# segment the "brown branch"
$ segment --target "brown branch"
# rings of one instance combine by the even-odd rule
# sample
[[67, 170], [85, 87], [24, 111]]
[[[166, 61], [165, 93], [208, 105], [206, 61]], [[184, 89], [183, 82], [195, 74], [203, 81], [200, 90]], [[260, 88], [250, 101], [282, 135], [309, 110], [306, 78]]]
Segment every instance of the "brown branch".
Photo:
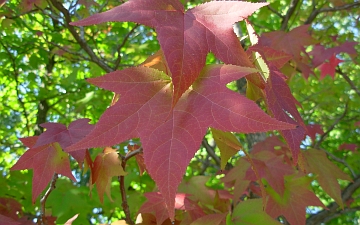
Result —
[[300, 1], [301, 0], [292, 0], [286, 14], [283, 18], [281, 26], [281, 30], [285, 30], [287, 29], [288, 23], [290, 18], [293, 14], [294, 13], [297, 6]]
[[56, 182], [58, 178], [58, 174], [56, 172], [53, 177], [49, 187], [48, 189], [42, 198], [41, 197], [40, 204], [40, 219], [41, 225], [46, 225], [47, 223], [46, 214], [45, 209], [46, 211], [45, 204], [46, 206], [46, 201], [51, 192], [56, 188]]
[[345, 104], [345, 109], [342, 115], [333, 122], [333, 123], [324, 134], [322, 134], [319, 141], [314, 144], [314, 148], [319, 148], [319, 147], [323, 141], [324, 141], [327, 136], [335, 127], [346, 115], [348, 110], [348, 103]]
[[[131, 225], [135, 224], [133, 220], [131, 219], [131, 215], [129, 207], [127, 200], [127, 197], [125, 187], [125, 176], [118, 176], [119, 185], [122, 201], [122, 207], [125, 214], [125, 221], [128, 222], [126, 223]], [[126, 163], [129, 159], [137, 155], [138, 154], [142, 153], [143, 150], [142, 147], [139, 148], [130, 152], [125, 156], [121, 156], [122, 160], [122, 164], [121, 165], [124, 171], [125, 171]]]
[[351, 173], [353, 177], [356, 177], [356, 173], [354, 171], [347, 162], [343, 159], [341, 159], [337, 157], [331, 153], [324, 149], [320, 148], [318, 148], [322, 151], [323, 151], [333, 160], [344, 165], [344, 166], [348, 168]]
[[338, 11], [351, 9], [360, 6], [360, 2], [353, 2], [355, 3], [346, 4], [344, 5], [331, 8], [327, 8], [315, 9], [314, 7], [314, 9], [311, 13], [307, 20], [306, 20], [304, 24], [308, 24], [312, 23], [319, 14], [326, 12], [334, 12]]
[[272, 5], [267, 5], [267, 8], [272, 12], [281, 18], [284, 19], [284, 16], [276, 10], [275, 9], [270, 6]]
[[337, 66], [336, 72], [342, 76], [349, 84], [354, 91], [360, 96], [360, 91], [349, 77], [348, 75], [343, 72], [342, 71], [339, 66], [338, 68]]
[[219, 157], [215, 154], [214, 147], [210, 146], [210, 145], [205, 138], [202, 140], [202, 144], [205, 148], [210, 157], [213, 158], [217, 165], [219, 166], [221, 165], [221, 161]]
[[[335, 202], [333, 202], [327, 206], [327, 209], [325, 209], [317, 213], [310, 216], [307, 220], [307, 225], [313, 225], [320, 224], [324, 223], [330, 219], [328, 218], [333, 218], [334, 214], [339, 216], [347, 212], [348, 211], [339, 209], [340, 206]], [[359, 176], [354, 179], [354, 182], [349, 184], [342, 192], [342, 198], [343, 202], [345, 202], [351, 198], [352, 194], [360, 188], [360, 176]], [[349, 208], [352, 209], [354, 208]]]
[[121, 53], [120, 53], [122, 46], [123, 48], [125, 44], [129, 38], [132, 33], [134, 33], [135, 29], [140, 26], [138, 25], [140, 24], [136, 24], [129, 32], [124, 38], [122, 42], [117, 48], [118, 57], [116, 59], [115, 64], [113, 68], [113, 70], [116, 70], [118, 68], [121, 61]]
[[101, 60], [96, 55], [84, 39], [78, 34], [73, 26], [69, 25], [69, 23], [73, 21], [71, 21], [71, 16], [68, 10], [63, 7], [62, 3], [61, 3], [56, 0], [50, 0], [50, 1], [54, 7], [60, 11], [64, 16], [65, 17], [65, 21], [64, 26], [68, 29], [80, 46], [89, 56], [92, 62], [96, 63], [96, 64], [108, 73], [113, 71], [113, 69], [108, 65]]
[[13, 70], [14, 79], [16, 84], [16, 90], [17, 99], [24, 115], [26, 123], [26, 129], [29, 136], [30, 134], [30, 130], [29, 125], [30, 123], [28, 118], [28, 114], [26, 109], [25, 104], [21, 96], [20, 90], [19, 89], [20, 83], [18, 77], [19, 79], [19, 72], [16, 63], [16, 59], [9, 49], [8, 48], [1, 40], [2, 38], [0, 40], [1, 47], [2, 45], [3, 47], [7, 53], [10, 59]]

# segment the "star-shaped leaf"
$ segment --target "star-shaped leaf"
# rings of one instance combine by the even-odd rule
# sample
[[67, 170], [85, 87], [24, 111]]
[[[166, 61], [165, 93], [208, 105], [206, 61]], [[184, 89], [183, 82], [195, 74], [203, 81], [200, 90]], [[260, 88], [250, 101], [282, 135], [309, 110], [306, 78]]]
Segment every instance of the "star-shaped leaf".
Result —
[[[149, 200], [143, 204], [139, 210], [139, 212], [144, 213], [152, 213], [154, 214], [156, 218], [157, 224], [158, 225], [162, 224], [168, 217], [168, 212], [166, 204], [161, 194], [156, 192], [152, 192], [148, 193], [144, 193], [145, 197]], [[192, 209], [193, 207], [191, 203], [186, 198], [186, 194], [179, 193], [178, 195], [177, 193], [174, 200], [175, 204], [175, 209], [184, 210]]]
[[101, 77], [89, 79], [88, 81], [98, 86], [115, 92], [121, 95], [117, 103], [106, 110], [93, 131], [86, 137], [74, 145], [69, 147], [68, 151], [90, 147], [97, 147], [117, 144], [134, 137], [140, 137], [144, 151], [144, 160], [149, 173], [158, 185], [168, 207], [170, 218], [173, 217], [174, 196], [187, 166], [199, 147], [208, 127], [212, 127], [226, 131], [241, 132], [260, 132], [276, 129], [291, 129], [296, 126], [275, 120], [263, 112], [255, 103], [241, 95], [226, 88], [226, 84], [256, 71], [255, 69], [228, 65], [213, 65], [205, 68], [199, 78], [183, 96], [171, 111], [172, 96], [171, 84], [167, 76], [160, 71], [151, 68], [137, 67], [113, 72]]
[[326, 75], [328, 75], [332, 77], [334, 79], [335, 74], [335, 70], [339, 63], [343, 62], [343, 60], [338, 59], [334, 54], [331, 58], [330, 56], [329, 62], [325, 62], [319, 66], [319, 68], [321, 72], [320, 79], [324, 79]]
[[281, 215], [285, 217], [290, 224], [305, 225], [306, 219], [306, 212], [305, 210], [307, 206], [316, 206], [325, 207], [313, 192], [309, 189], [310, 185], [311, 179], [307, 177], [297, 177], [293, 175], [285, 177], [285, 190], [283, 195], [281, 195], [275, 191], [269, 186], [266, 189], [266, 190], [270, 197], [269, 197], [266, 208], [266, 212], [271, 216], [275, 218]]
[[72, 174], [70, 167], [70, 163], [69, 158], [67, 153], [63, 152], [59, 143], [55, 142], [35, 147], [34, 146], [38, 139], [39, 138], [36, 136], [25, 138], [20, 139], [23, 143], [25, 145], [30, 148], [30, 149], [25, 152], [11, 169], [12, 170], [34, 169], [32, 191], [32, 200], [34, 203], [37, 197], [46, 187], [51, 180], [55, 173], [57, 173], [68, 177], [76, 182], [76, 180]]
[[[74, 121], [70, 124], [68, 128], [64, 125], [60, 123], [44, 123], [40, 125], [46, 129], [46, 131], [40, 135], [34, 147], [36, 147], [48, 144], [55, 142], [59, 143], [62, 149], [64, 149], [69, 146], [77, 142], [86, 136], [94, 127], [94, 125], [88, 124], [90, 120], [88, 119], [79, 119]], [[80, 165], [84, 161], [85, 155], [85, 149], [81, 149], [69, 154], [74, 157]]]
[[288, 130], [281, 131], [282, 136], [284, 137], [290, 148], [292, 152], [293, 160], [295, 164], [297, 163], [298, 155], [299, 154], [301, 141], [304, 139], [306, 131], [306, 127], [297, 109], [296, 105], [301, 105], [293, 96], [281, 73], [275, 69], [272, 69], [265, 89], [266, 99], [268, 106], [272, 113], [278, 120], [297, 125], [296, 129]]
[[259, 8], [268, 3], [252, 3], [240, 1], [214, 1], [202, 4], [185, 12], [182, 4], [177, 0], [131, 0], [123, 4], [103, 13], [95, 14], [89, 17], [79, 21], [71, 23], [72, 25], [83, 26], [97, 24], [105, 22], [114, 21], [122, 22], [127, 21], [131, 21], [155, 28], [158, 40], [163, 51], [171, 73], [172, 80], [174, 85], [173, 106], [196, 79], [205, 65], [206, 56], [211, 50], [218, 58], [226, 63], [249, 67], [252, 65], [240, 44], [240, 43], [233, 30], [233, 24], [246, 18]]

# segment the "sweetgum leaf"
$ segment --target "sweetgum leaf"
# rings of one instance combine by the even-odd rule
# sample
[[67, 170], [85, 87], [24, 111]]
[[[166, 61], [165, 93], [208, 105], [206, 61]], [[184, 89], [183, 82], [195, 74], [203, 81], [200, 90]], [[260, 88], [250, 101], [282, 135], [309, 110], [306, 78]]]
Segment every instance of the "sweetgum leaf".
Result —
[[305, 51], [305, 47], [311, 45], [315, 44], [318, 42], [308, 34], [309, 25], [303, 25], [293, 29], [289, 32], [280, 31], [276, 31], [265, 33], [260, 37], [259, 44], [263, 46], [267, 46], [279, 51], [279, 50], [291, 55], [296, 64], [297, 67], [300, 68], [305, 78], [308, 78], [310, 74], [313, 74], [311, 67], [309, 65], [310, 58]]
[[105, 148], [104, 153], [100, 153], [95, 159], [93, 163], [92, 174], [92, 184], [96, 183], [97, 190], [99, 195], [100, 201], [103, 202], [103, 196], [105, 192], [111, 201], [112, 200], [110, 192], [111, 188], [111, 180], [113, 176], [125, 176], [127, 173], [123, 169], [121, 163], [122, 163], [115, 149], [109, 148]]
[[275, 218], [281, 215], [285, 217], [290, 224], [305, 225], [306, 219], [306, 212], [305, 210], [307, 206], [316, 206], [325, 207], [317, 197], [310, 189], [311, 178], [304, 176], [305, 177], [285, 176], [285, 190], [283, 195], [276, 193], [269, 185], [266, 189], [270, 197], [267, 202], [266, 211], [269, 215]]
[[248, 187], [250, 183], [250, 180], [246, 180], [245, 177], [246, 177], [246, 173], [250, 167], [251, 166], [249, 162], [243, 158], [239, 158], [237, 165], [229, 171], [226, 175], [226, 176], [221, 179], [224, 182], [234, 182], [234, 188], [233, 192], [234, 194], [233, 199], [236, 204], [240, 199], [241, 195], [243, 195], [245, 191]]
[[10, 225], [21, 225], [21, 223], [16, 221], [16, 220], [10, 217], [5, 216], [1, 214], [0, 215], [0, 220], [1, 224]]
[[[55, 142], [59, 143], [62, 149], [64, 149], [69, 146], [77, 142], [85, 137], [94, 127], [94, 125], [88, 124], [90, 120], [88, 119], [79, 119], [74, 121], [70, 124], [68, 128], [64, 125], [60, 123], [44, 123], [40, 125], [47, 130], [41, 134], [38, 139], [34, 147], [37, 147]], [[80, 165], [84, 161], [85, 155], [85, 149], [79, 149], [78, 151], [72, 152], [69, 154], [74, 157]]]
[[[252, 154], [253, 158], [252, 160], [259, 174], [259, 178], [265, 178], [266, 180], [277, 193], [283, 194], [285, 188], [284, 183], [284, 176], [289, 175], [294, 173], [294, 169], [289, 165], [283, 162], [283, 157], [276, 155], [269, 151], [263, 151], [254, 155]], [[246, 178], [248, 180], [257, 181], [258, 179], [255, 174], [253, 169], [249, 168], [247, 171]]]
[[266, 101], [268, 106], [275, 118], [281, 121], [297, 125], [296, 129], [289, 130], [285, 130], [281, 131], [282, 136], [283, 136], [291, 149], [293, 158], [294, 164], [296, 164], [298, 159], [298, 153], [299, 155], [301, 141], [304, 139], [306, 131], [306, 127], [295, 105], [301, 105], [293, 96], [281, 73], [275, 69], [271, 69], [271, 71], [265, 90], [266, 97]]
[[230, 132], [223, 132], [223, 131], [212, 128], [211, 129], [212, 135], [216, 143], [216, 144], [220, 150], [221, 156], [221, 169], [224, 170], [228, 160], [233, 156], [241, 149], [242, 149], [242, 145], [241, 144], [235, 136], [235, 135]]
[[332, 77], [333, 80], [335, 75], [335, 70], [339, 63], [343, 62], [344, 61], [339, 59], [334, 55], [330, 57], [329, 62], [325, 62], [319, 66], [319, 68], [321, 72], [320, 79], [324, 79], [326, 75], [328, 75]]
[[163, 51], [171, 73], [172, 80], [174, 85], [173, 106], [196, 79], [205, 65], [206, 57], [211, 50], [218, 58], [226, 63], [249, 67], [252, 65], [247, 56], [242, 48], [240, 43], [233, 30], [233, 24], [244, 19], [261, 7], [267, 5], [267, 3], [252, 3], [240, 1], [214, 1], [202, 4], [185, 12], [182, 4], [177, 0], [131, 0], [106, 12], [95, 14], [89, 17], [79, 21], [70, 23], [71, 25], [82, 26], [92, 25], [112, 21], [122, 22], [129, 21], [138, 23], [155, 28], [158, 40]]
[[318, 175], [317, 179], [319, 183], [326, 193], [330, 195], [338, 204], [339, 206], [343, 207], [343, 203], [341, 195], [341, 189], [337, 179], [352, 181], [352, 179], [347, 174], [342, 171], [334, 164], [328, 159], [326, 153], [320, 150], [313, 149], [309, 149], [303, 153], [306, 163], [305, 162], [306, 171]]
[[[139, 210], [140, 213], [150, 213], [154, 214], [156, 218], [157, 224], [158, 225], [162, 224], [168, 217], [168, 210], [165, 202], [164, 199], [160, 193], [154, 192], [150, 192], [148, 193], [144, 193], [145, 197], [149, 200], [143, 204]], [[175, 200], [175, 206], [174, 204], [175, 209], [184, 210], [190, 210], [193, 208], [189, 201], [186, 199], [186, 195], [181, 193], [177, 194], [176, 193]]]
[[326, 49], [323, 45], [319, 44], [315, 45], [313, 49], [309, 54], [313, 56], [313, 58], [312, 63], [314, 67], [318, 67], [319, 66], [327, 60], [328, 60], [334, 55], [336, 55], [343, 52], [351, 55], [352, 54], [357, 54], [356, 49], [355, 51], [355, 46], [358, 45], [358, 42], [351, 42], [347, 41], [342, 44], [338, 46], [332, 48], [328, 48]]
[[316, 134], [320, 134], [320, 135], [324, 134], [324, 130], [323, 132], [322, 128], [320, 124], [310, 124], [306, 126], [308, 133], [308, 134], [314, 144], [315, 140], [316, 142]]
[[277, 121], [266, 114], [253, 102], [241, 95], [226, 88], [226, 84], [256, 71], [255, 69], [229, 65], [213, 65], [205, 68], [198, 79], [192, 86], [180, 99], [171, 111], [172, 99], [171, 85], [166, 75], [156, 69], [141, 67], [131, 68], [110, 73], [102, 77], [92, 78], [87, 81], [98, 86], [115, 92], [121, 95], [120, 99], [112, 106], [105, 111], [94, 130], [85, 138], [67, 149], [69, 151], [91, 147], [107, 146], [117, 144], [134, 137], [140, 137], [144, 151], [144, 158], [146, 166], [150, 175], [155, 181], [164, 198], [169, 211], [170, 219], [174, 218], [174, 196], [187, 166], [199, 147], [208, 127], [212, 127], [226, 131], [241, 132], [262, 132], [277, 129], [293, 129], [294, 125]]
[[33, 145], [38, 139], [39, 138], [36, 136], [25, 138], [19, 139], [30, 149], [25, 152], [11, 169], [12, 170], [34, 169], [32, 192], [32, 200], [34, 203], [37, 197], [46, 187], [53, 177], [54, 173], [57, 173], [68, 177], [75, 182], [77, 181], [72, 174], [70, 168], [70, 162], [67, 153], [63, 152], [59, 144], [55, 142], [37, 147], [33, 147]]
[[227, 214], [223, 213], [224, 214], [217, 213], [219, 214], [209, 214], [203, 217], [199, 218], [190, 224], [191, 225], [218, 225], [222, 224], [225, 220]]

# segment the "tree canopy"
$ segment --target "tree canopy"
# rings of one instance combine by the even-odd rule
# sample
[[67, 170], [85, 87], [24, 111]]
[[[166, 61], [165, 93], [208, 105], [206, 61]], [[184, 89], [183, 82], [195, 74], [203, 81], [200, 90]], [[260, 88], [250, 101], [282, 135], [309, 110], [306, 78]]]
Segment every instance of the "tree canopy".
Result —
[[360, 83], [357, 79], [360, 69], [359, 61], [360, 2], [349, 0], [277, 0], [259, 1], [145, 0], [113, 1], [106, 0], [24, 0], [0, 0], [0, 98], [1, 120], [0, 127], [0, 224], [214, 224], [360, 224]]

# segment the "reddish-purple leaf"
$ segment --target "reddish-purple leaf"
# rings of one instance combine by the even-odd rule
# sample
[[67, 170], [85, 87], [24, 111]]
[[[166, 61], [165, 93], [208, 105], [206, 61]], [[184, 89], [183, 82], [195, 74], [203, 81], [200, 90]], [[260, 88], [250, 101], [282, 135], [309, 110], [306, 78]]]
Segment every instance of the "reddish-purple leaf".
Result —
[[[285, 186], [284, 185], [284, 176], [293, 174], [295, 172], [293, 168], [289, 165], [283, 162], [283, 157], [275, 155], [269, 151], [263, 151], [256, 154], [252, 154], [253, 158], [252, 160], [260, 178], [265, 178], [266, 180], [277, 193], [283, 194]], [[248, 168], [246, 175], [246, 180], [257, 181], [258, 179], [255, 174], [253, 168]]]
[[[168, 211], [165, 200], [164, 199], [160, 193], [152, 192], [148, 193], [144, 193], [145, 197], [149, 200], [143, 204], [139, 210], [140, 213], [150, 213], [154, 214], [156, 218], [157, 224], [158, 225], [162, 224], [168, 217]], [[193, 208], [191, 203], [186, 199], [186, 195], [181, 193], [174, 195], [175, 209], [184, 210], [192, 209]]]
[[302, 71], [306, 79], [310, 74], [313, 74], [310, 67], [307, 64], [310, 59], [305, 51], [305, 46], [311, 45], [316, 43], [317, 41], [310, 36], [308, 32], [309, 25], [304, 25], [295, 28], [287, 33], [283, 31], [276, 31], [268, 33], [264, 33], [260, 38], [259, 43], [261, 45], [270, 47], [279, 51], [279, 50], [292, 55], [297, 67], [299, 67]]
[[339, 146], [339, 150], [349, 150], [353, 152], [354, 152], [360, 147], [356, 144], [346, 143], [344, 143]]
[[83, 26], [97, 24], [105, 22], [114, 21], [122, 22], [131, 21], [155, 28], [160, 45], [163, 51], [172, 76], [172, 81], [174, 85], [173, 106], [196, 79], [204, 66], [207, 54], [211, 51], [221, 60], [228, 64], [232, 64], [251, 67], [251, 63], [241, 46], [238, 39], [233, 31], [233, 24], [246, 18], [259, 8], [268, 3], [253, 3], [238, 1], [215, 1], [203, 4], [196, 7], [185, 12], [182, 4], [177, 0], [131, 0], [123, 4], [103, 13], [95, 14], [89, 17], [79, 21], [71, 23], [72, 25]]
[[250, 183], [250, 180], [245, 180], [246, 172], [251, 167], [250, 163], [243, 158], [241, 158], [240, 160], [239, 158], [237, 165], [228, 172], [225, 177], [221, 179], [224, 182], [234, 182], [233, 199], [236, 204], [240, 199], [241, 195], [243, 195], [245, 191], [248, 187]]
[[3, 225], [21, 225], [21, 223], [10, 217], [5, 216], [1, 214], [0, 215], [0, 223]]
[[[55, 142], [59, 143], [63, 150], [69, 146], [77, 142], [85, 137], [94, 127], [94, 125], [88, 124], [90, 120], [88, 119], [79, 119], [74, 121], [70, 124], [68, 128], [64, 125], [59, 123], [45, 123], [40, 125], [46, 129], [46, 131], [40, 135], [34, 147], [37, 147]], [[81, 149], [75, 152], [71, 152], [70, 155], [74, 157], [81, 165], [85, 156], [85, 149]]]
[[285, 130], [281, 131], [282, 136], [284, 137], [288, 144], [292, 152], [293, 160], [295, 164], [297, 163], [298, 155], [299, 154], [301, 141], [305, 138], [306, 129], [305, 125], [295, 105], [301, 105], [293, 96], [288, 86], [285, 82], [283, 78], [281, 73], [275, 70], [272, 70], [268, 79], [265, 90], [267, 104], [272, 113], [278, 120], [297, 125], [296, 129], [289, 130]]
[[343, 62], [344, 61], [339, 59], [334, 55], [330, 58], [329, 62], [326, 62], [320, 65], [319, 68], [321, 72], [320, 79], [324, 79], [325, 76], [328, 75], [332, 77], [334, 79], [335, 74], [335, 70], [339, 63]]
[[55, 142], [55, 143], [46, 144], [38, 147], [33, 147], [28, 143], [34, 143], [34, 141], [38, 140], [38, 137], [30, 137], [26, 138], [20, 139], [24, 144], [31, 148], [25, 152], [11, 169], [12, 170], [34, 169], [32, 192], [32, 200], [34, 203], [37, 197], [46, 187], [53, 177], [54, 173], [57, 173], [68, 177], [74, 181], [77, 181], [72, 174], [70, 168], [70, 162], [67, 153], [63, 152], [59, 144]]
[[271, 187], [267, 187], [267, 191], [269, 195], [269, 197], [266, 208], [267, 213], [274, 218], [283, 215], [290, 224], [305, 225], [306, 217], [306, 213], [305, 209], [309, 206], [316, 206], [325, 207], [314, 193], [309, 189], [310, 185], [311, 179], [307, 177], [299, 177], [289, 176], [285, 178], [285, 190], [283, 195], [276, 193]]
[[327, 60], [328, 60], [334, 55], [336, 55], [343, 52], [345, 53], [352, 54], [357, 54], [357, 53], [354, 47], [359, 44], [356, 42], [348, 42], [348, 41], [338, 46], [331, 48], [325, 49], [325, 48], [322, 44], [315, 45], [313, 49], [309, 54], [313, 56], [313, 58], [312, 63], [314, 67], [318, 67], [319, 66]]
[[227, 214], [225, 213], [222, 214], [218, 213], [216, 214], [209, 214], [198, 219], [191, 223], [191, 225], [219, 225], [224, 223]]
[[288, 61], [292, 59], [292, 55], [280, 50], [276, 50], [270, 47], [257, 44], [257, 45], [252, 46], [246, 51], [249, 52], [257, 52], [261, 55], [262, 55], [266, 62], [271, 64], [277, 68], [279, 69], [283, 67]]
[[316, 134], [320, 134], [320, 135], [324, 134], [324, 130], [323, 132], [321, 125], [317, 124], [310, 124], [306, 126], [308, 132], [307, 133], [311, 139], [313, 143], [316, 139]]
[[161, 72], [150, 68], [138, 67], [113, 72], [101, 77], [89, 79], [89, 82], [122, 95], [117, 103], [106, 110], [93, 131], [81, 141], [70, 147], [68, 151], [90, 147], [96, 147], [113, 145], [135, 137], [140, 137], [144, 151], [145, 163], [149, 173], [158, 185], [160, 191], [164, 197], [171, 219], [173, 216], [174, 196], [187, 166], [199, 147], [208, 127], [212, 127], [226, 131], [241, 132], [257, 132], [278, 129], [291, 129], [296, 126], [275, 120], [263, 112], [255, 103], [241, 95], [226, 88], [226, 84], [255, 71], [255, 69], [228, 65], [214, 65], [206, 68], [200, 77], [182, 97], [171, 112], [172, 92], [168, 77]]

